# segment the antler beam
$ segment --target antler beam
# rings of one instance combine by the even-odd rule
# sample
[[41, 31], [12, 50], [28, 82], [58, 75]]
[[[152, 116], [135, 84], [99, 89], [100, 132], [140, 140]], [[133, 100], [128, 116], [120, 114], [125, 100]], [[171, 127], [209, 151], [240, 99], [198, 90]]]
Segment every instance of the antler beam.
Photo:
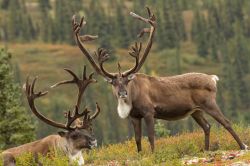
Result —
[[138, 49], [138, 47], [136, 43], [134, 47], [132, 47], [132, 52], [134, 52], [134, 54], [132, 56], [131, 53], [130, 51], [129, 53], [132, 57], [136, 53], [137, 53], [136, 55], [138, 56], [136, 60], [136, 64], [135, 64], [134, 68], [131, 69], [123, 73], [124, 76], [127, 76], [133, 73], [135, 73], [139, 71], [145, 61], [150, 50], [152, 46], [154, 34], [155, 33], [156, 23], [155, 21], [156, 19], [154, 15], [147, 6], [146, 8], [148, 13], [149, 18], [145, 18], [136, 14], [132, 12], [130, 12], [130, 14], [131, 16], [142, 21], [150, 24], [150, 28], [143, 28], [139, 34], [138, 37], [142, 37], [144, 34], [145, 33], [150, 33], [146, 48], [145, 49], [141, 59], [139, 61], [139, 54], [141, 50], [141, 43]]
[[64, 124], [60, 123], [58, 123], [52, 120], [47, 118], [38, 111], [35, 105], [34, 101], [38, 98], [44, 96], [48, 93], [48, 91], [35, 93], [34, 90], [35, 84], [37, 80], [37, 77], [33, 80], [31, 84], [29, 82], [29, 78], [28, 76], [26, 82], [23, 86], [23, 88], [25, 91], [26, 96], [31, 110], [39, 119], [48, 124], [55, 127], [65, 129], [67, 130], [68, 129]]
[[[99, 37], [98, 36], [94, 36], [90, 35], [79, 36], [79, 31], [80, 33], [81, 28], [83, 28], [86, 23], [86, 21], [84, 21], [84, 17], [81, 18], [80, 22], [79, 24], [76, 20], [76, 16], [74, 15], [72, 19], [72, 25], [76, 41], [76, 42], [78, 46], [82, 52], [83, 53], [94, 68], [97, 73], [105, 77], [113, 78], [116, 77], [112, 74], [104, 71], [103, 67], [100, 68], [93, 58], [84, 46], [82, 42], [86, 41], [90, 41], [95, 39]], [[98, 51], [99, 53], [99, 50]]]

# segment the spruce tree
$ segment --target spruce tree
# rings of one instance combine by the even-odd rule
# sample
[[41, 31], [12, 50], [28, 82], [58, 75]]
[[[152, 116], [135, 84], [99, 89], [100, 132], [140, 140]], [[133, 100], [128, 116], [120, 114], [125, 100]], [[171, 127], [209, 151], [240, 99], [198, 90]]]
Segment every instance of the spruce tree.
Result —
[[208, 31], [207, 30], [207, 23], [204, 15], [202, 14], [201, 14], [199, 10], [196, 10], [195, 14], [194, 15], [194, 19], [192, 25], [192, 37], [193, 41], [197, 44], [197, 54], [203, 57], [206, 57], [208, 54], [208, 49], [209, 47], [207, 35]]
[[163, 1], [162, 0], [161, 5], [163, 11], [162, 18], [158, 18], [163, 20], [162, 22], [162, 26], [163, 32], [162, 41], [160, 45], [160, 48], [174, 48], [176, 43], [176, 30], [175, 32], [173, 21], [171, 17], [170, 10], [169, 1]]
[[179, 5], [178, 1], [174, 0], [171, 0], [172, 8], [172, 15], [174, 28], [176, 31], [177, 36], [178, 40], [184, 40], [184, 42], [187, 38], [185, 30], [184, 20], [183, 19], [182, 12]]
[[237, 92], [237, 96], [239, 97], [239, 101], [240, 105], [247, 108], [249, 99], [248, 89], [245, 81], [244, 80], [245, 76], [249, 73], [249, 55], [250, 53], [248, 49], [248, 44], [243, 35], [243, 30], [239, 21], [237, 21], [235, 28], [235, 33], [236, 35], [233, 40], [233, 44], [232, 44], [230, 53], [234, 54], [232, 55], [234, 62], [233, 61], [234, 72], [236, 84]]
[[110, 51], [114, 51], [112, 50], [113, 48], [111, 42], [111, 29], [109, 23], [108, 25], [108, 20], [104, 19], [100, 20], [100, 27], [98, 33], [99, 38], [98, 41], [101, 48], [104, 48]]
[[231, 89], [227, 92], [228, 94], [228, 104], [227, 104], [225, 109], [229, 110], [228, 111], [224, 113], [230, 117], [238, 118], [237, 117], [237, 109], [239, 104], [237, 98], [237, 90], [235, 84], [236, 83], [232, 66], [233, 66], [230, 54], [229, 54], [230, 52], [228, 44], [225, 38], [223, 38], [220, 46], [220, 50], [223, 56], [223, 71], [226, 71], [222, 74], [224, 74], [223, 82], [225, 90], [226, 89]]
[[2, 0], [1, 4], [1, 8], [4, 9], [8, 9], [9, 3], [11, 1], [7, 0]]
[[9, 2], [8, 12], [7, 29], [7, 39], [13, 41], [17, 40], [20, 36], [20, 32], [21, 22], [20, 23], [21, 17], [20, 8], [20, 4], [18, 0], [13, 0]]
[[1, 113], [0, 120], [0, 149], [5, 148], [11, 147], [32, 141], [34, 138], [34, 125], [30, 118], [29, 114], [23, 106], [21, 106], [21, 97], [20, 88], [14, 82], [13, 74], [13, 70], [10, 61], [11, 55], [4, 50], [2, 48], [0, 51], [0, 90], [1, 88], [0, 95], [0, 115]]
[[129, 36], [127, 25], [127, 20], [125, 15], [124, 17], [124, 10], [123, 12], [124, 6], [124, 5], [121, 0], [117, 5], [116, 10], [116, 27], [115, 25], [116, 32], [116, 36], [118, 40], [117, 43], [117, 45], [123, 48], [127, 48], [129, 45]]
[[74, 14], [78, 14], [73, 11], [72, 5], [71, 2], [69, 5], [67, 0], [56, 0], [55, 17], [55, 25], [56, 29], [57, 39], [60, 43], [64, 43], [73, 44], [74, 42], [72, 35], [71, 19]]
[[51, 38], [52, 33], [51, 35], [52, 27], [54, 25], [50, 25], [52, 24], [52, 20], [49, 14], [49, 11], [51, 7], [49, 0], [39, 0], [38, 3], [39, 3], [39, 7], [41, 15], [40, 17], [41, 22], [39, 24], [39, 33], [40, 31], [39, 35], [41, 39], [45, 42], [46, 42], [50, 41], [52, 37]]

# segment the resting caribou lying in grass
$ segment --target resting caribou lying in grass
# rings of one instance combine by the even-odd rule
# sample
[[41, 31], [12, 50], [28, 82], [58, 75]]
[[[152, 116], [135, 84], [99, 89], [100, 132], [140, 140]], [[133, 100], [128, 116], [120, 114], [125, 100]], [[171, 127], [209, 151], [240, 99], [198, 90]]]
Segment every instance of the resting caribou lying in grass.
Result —
[[51, 87], [55, 87], [64, 84], [76, 84], [79, 90], [78, 93], [77, 103], [76, 104], [73, 111], [69, 111], [64, 114], [67, 119], [66, 124], [59, 123], [47, 118], [40, 113], [37, 109], [34, 102], [36, 99], [45, 95], [49, 92], [48, 91], [35, 93], [34, 91], [35, 85], [37, 79], [36, 77], [30, 85], [28, 77], [25, 85], [24, 83], [25, 92], [31, 110], [39, 119], [51, 126], [62, 129], [67, 131], [62, 131], [58, 132], [58, 135], [50, 135], [40, 140], [9, 149], [6, 150], [2, 153], [4, 161], [4, 166], [11, 166], [15, 165], [15, 158], [24, 153], [28, 152], [34, 154], [35, 158], [40, 154], [45, 155], [49, 153], [53, 153], [54, 150], [58, 150], [62, 152], [69, 157], [70, 162], [76, 162], [80, 165], [84, 165], [84, 159], [83, 159], [81, 150], [85, 148], [90, 149], [97, 146], [97, 141], [94, 136], [92, 131], [92, 127], [91, 123], [94, 118], [96, 118], [100, 111], [98, 104], [96, 102], [96, 112], [91, 116], [89, 115], [90, 111], [86, 108], [80, 113], [80, 108], [82, 96], [87, 86], [91, 83], [97, 82], [92, 78], [93, 74], [92, 72], [87, 79], [86, 75], [86, 67], [84, 67], [83, 76], [80, 80], [70, 69], [64, 69], [73, 76], [73, 80], [62, 81]]
[[168, 77], [155, 77], [137, 73], [143, 65], [152, 46], [154, 36], [156, 27], [156, 19], [153, 13], [147, 8], [149, 18], [144, 18], [134, 13], [130, 13], [133, 17], [149, 24], [151, 28], [144, 28], [139, 35], [139, 37], [145, 33], [149, 33], [149, 39], [141, 57], [140, 54], [142, 48], [142, 44], [135, 43], [135, 45], [129, 53], [135, 60], [135, 66], [131, 69], [125, 72], [121, 73], [120, 69], [120, 65], [118, 65], [119, 73], [109, 73], [104, 69], [103, 64], [110, 57], [105, 49], [101, 48], [96, 52], [98, 59], [97, 63], [84, 46], [82, 41], [92, 40], [98, 37], [96, 36], [87, 35], [81, 36], [79, 35], [79, 31], [86, 23], [82, 17], [80, 23], [77, 22], [75, 16], [73, 16], [72, 24], [77, 45], [99, 75], [103, 76], [112, 86], [113, 92], [117, 98], [118, 102], [118, 113], [121, 118], [125, 118], [129, 116], [133, 125], [135, 133], [135, 138], [137, 146], [137, 150], [141, 152], [141, 140], [142, 134], [141, 123], [141, 119], [144, 118], [147, 128], [148, 136], [152, 151], [154, 150], [154, 118], [168, 120], [176, 120], [184, 118], [191, 115], [194, 119], [202, 128], [205, 134], [205, 150], [209, 150], [209, 145], [210, 125], [204, 117], [204, 113], [205, 113], [211, 116], [228, 130], [237, 142], [242, 150], [246, 148], [232, 128], [230, 123], [221, 112], [216, 102], [216, 96], [217, 86], [216, 84], [219, 79], [216, 75], [209, 75], [201, 73], [190, 73]]

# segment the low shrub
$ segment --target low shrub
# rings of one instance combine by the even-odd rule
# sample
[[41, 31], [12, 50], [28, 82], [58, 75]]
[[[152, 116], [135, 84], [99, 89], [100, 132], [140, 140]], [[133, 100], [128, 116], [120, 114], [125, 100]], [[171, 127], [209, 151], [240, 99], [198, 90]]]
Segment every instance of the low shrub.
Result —
[[[225, 150], [238, 150], [239, 148], [236, 142], [228, 132], [224, 128], [220, 127], [212, 126], [211, 132], [210, 143], [210, 149], [215, 150], [219, 149], [219, 151], [211, 152], [204, 152], [204, 136], [203, 131], [199, 130], [191, 133], [185, 133], [175, 136], [162, 137], [156, 140], [156, 145], [154, 154], [151, 152], [149, 144], [147, 138], [142, 138], [142, 145], [143, 149], [141, 153], [137, 153], [136, 148], [136, 144], [134, 139], [128, 140], [123, 143], [106, 145], [99, 148], [83, 152], [83, 154], [86, 165], [124, 165], [128, 166], [139, 165], [147, 166], [154, 165], [166, 165], [177, 166], [182, 165], [182, 158], [190, 157], [194, 156], [203, 157], [212, 156], [210, 155]], [[68, 158], [60, 153], [55, 153], [52, 158], [51, 155], [45, 156], [47, 157], [39, 156], [39, 161], [45, 166], [68, 166], [69, 164]], [[239, 125], [234, 125], [234, 129], [245, 144], [250, 145], [250, 128]], [[35, 161], [33, 155], [29, 154], [24, 154], [17, 159], [17, 166], [28, 166], [35, 165]], [[241, 159], [250, 161], [250, 154], [245, 154], [247, 155], [241, 157]]]

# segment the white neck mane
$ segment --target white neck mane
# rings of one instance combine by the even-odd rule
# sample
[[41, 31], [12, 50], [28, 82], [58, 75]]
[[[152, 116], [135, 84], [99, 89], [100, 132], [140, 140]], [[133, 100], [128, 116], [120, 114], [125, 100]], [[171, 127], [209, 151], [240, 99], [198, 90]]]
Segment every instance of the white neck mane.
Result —
[[79, 166], [82, 165], [84, 165], [84, 160], [82, 155], [82, 151], [81, 150], [77, 151], [74, 151], [73, 149], [73, 145], [68, 144], [68, 143], [65, 138], [61, 138], [59, 142], [57, 142], [57, 148], [58, 148], [64, 152], [69, 158], [70, 163], [74, 163], [75, 161], [77, 162]]
[[84, 165], [84, 160], [82, 154], [82, 152], [80, 151], [74, 155], [70, 155], [69, 157], [70, 161], [70, 163], [74, 163], [76, 161], [78, 164], [80, 166]]
[[130, 112], [132, 107], [131, 104], [126, 103], [123, 99], [118, 99], [118, 107], [117, 108], [119, 116], [123, 119], [127, 118]]

